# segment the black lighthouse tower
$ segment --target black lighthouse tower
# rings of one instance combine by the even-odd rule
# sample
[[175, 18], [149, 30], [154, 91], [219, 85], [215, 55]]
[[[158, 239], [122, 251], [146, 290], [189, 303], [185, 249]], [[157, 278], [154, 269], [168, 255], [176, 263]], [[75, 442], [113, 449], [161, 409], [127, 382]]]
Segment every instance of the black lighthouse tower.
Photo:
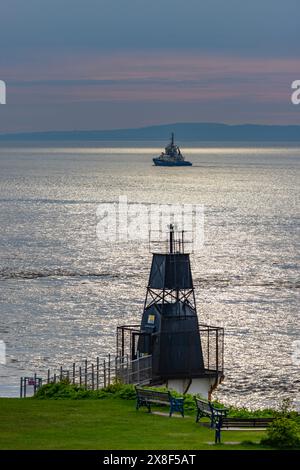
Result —
[[204, 365], [195, 299], [189, 254], [184, 252], [184, 233], [176, 234], [172, 225], [170, 227], [168, 248], [166, 253], [153, 253], [153, 257], [141, 325], [141, 335], [139, 339], [137, 349], [139, 354], [152, 354], [153, 375], [165, 381], [172, 379], [192, 378], [202, 376], [204, 369]]
[[211, 392], [223, 378], [223, 363], [224, 333], [223, 328], [200, 324], [198, 320], [190, 261], [190, 255], [185, 249], [187, 244], [184, 239], [184, 232], [176, 232], [173, 225], [170, 225], [166, 247], [158, 252], [152, 252], [152, 262], [142, 317], [140, 325], [125, 325], [117, 328], [117, 367], [120, 379], [128, 383], [163, 384], [180, 392], [200, 393], [209, 396]]

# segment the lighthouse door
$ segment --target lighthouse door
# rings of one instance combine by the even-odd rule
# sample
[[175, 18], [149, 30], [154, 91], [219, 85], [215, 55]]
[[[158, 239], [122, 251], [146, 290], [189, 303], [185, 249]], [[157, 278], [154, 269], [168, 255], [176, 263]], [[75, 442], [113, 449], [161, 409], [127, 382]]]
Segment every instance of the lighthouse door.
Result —
[[132, 334], [131, 349], [131, 354], [132, 360], [137, 359], [139, 356], [144, 355], [149, 355], [152, 353], [151, 340], [151, 334], [146, 332], [133, 332]]

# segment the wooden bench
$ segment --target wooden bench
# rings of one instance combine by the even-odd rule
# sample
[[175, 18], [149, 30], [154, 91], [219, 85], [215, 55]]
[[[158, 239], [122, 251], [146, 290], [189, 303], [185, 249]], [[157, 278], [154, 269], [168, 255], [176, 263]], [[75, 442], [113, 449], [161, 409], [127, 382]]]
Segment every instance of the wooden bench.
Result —
[[169, 405], [169, 417], [171, 417], [174, 412], [180, 412], [183, 418], [184, 416], [184, 398], [177, 398], [173, 397], [169, 391], [165, 392], [158, 391], [135, 386], [137, 402], [136, 400], [136, 409], [138, 410], [141, 406], [145, 406], [148, 408], [148, 412], [151, 412], [151, 404], [165, 405]]
[[198, 423], [201, 418], [204, 417], [208, 417], [210, 420], [210, 427], [214, 429], [219, 422], [219, 419], [227, 416], [229, 410], [225, 408], [218, 408], [214, 406], [211, 402], [203, 400], [197, 397], [195, 397], [196, 406], [197, 408], [196, 423]]
[[251, 430], [256, 429], [265, 429], [272, 423], [275, 418], [240, 418], [220, 417], [217, 422], [215, 427], [216, 431], [215, 432], [215, 443], [221, 443], [221, 430], [224, 429], [228, 430], [241, 429], [245, 430], [246, 428]]

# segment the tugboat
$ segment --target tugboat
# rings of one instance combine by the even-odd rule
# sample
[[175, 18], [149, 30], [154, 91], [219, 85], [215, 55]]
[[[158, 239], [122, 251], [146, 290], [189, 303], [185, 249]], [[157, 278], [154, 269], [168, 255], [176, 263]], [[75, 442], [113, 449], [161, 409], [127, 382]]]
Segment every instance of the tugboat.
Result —
[[192, 163], [188, 161], [185, 161], [184, 157], [181, 153], [180, 148], [176, 145], [174, 143], [174, 133], [172, 133], [171, 137], [171, 141], [169, 145], [165, 148], [165, 152], [162, 152], [160, 156], [158, 157], [153, 158], [154, 165], [157, 166], [192, 166]]

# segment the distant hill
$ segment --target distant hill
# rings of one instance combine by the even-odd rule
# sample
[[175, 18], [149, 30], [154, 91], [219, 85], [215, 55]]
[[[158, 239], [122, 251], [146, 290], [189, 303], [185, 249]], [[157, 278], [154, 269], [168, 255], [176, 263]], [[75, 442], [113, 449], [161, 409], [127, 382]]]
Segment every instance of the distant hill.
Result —
[[82, 131], [57, 131], [9, 134], [0, 134], [0, 141], [104, 141], [149, 141], [153, 140], [164, 141], [168, 140], [171, 132], [175, 132], [176, 140], [183, 141], [198, 142], [202, 141], [223, 142], [235, 142], [239, 141], [248, 142], [300, 142], [300, 126], [294, 125], [255, 125], [251, 124], [235, 125], [231, 125], [215, 123], [176, 123], [170, 124], [151, 126], [141, 128], [125, 129]]

